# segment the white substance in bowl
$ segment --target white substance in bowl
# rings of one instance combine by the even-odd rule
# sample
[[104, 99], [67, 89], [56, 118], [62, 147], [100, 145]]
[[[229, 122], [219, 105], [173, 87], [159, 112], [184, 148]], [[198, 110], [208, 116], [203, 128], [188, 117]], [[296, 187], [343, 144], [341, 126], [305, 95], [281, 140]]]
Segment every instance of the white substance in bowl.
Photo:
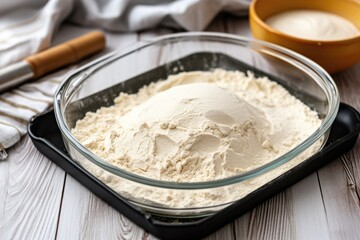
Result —
[[[322, 124], [317, 114], [278, 84], [265, 78], [256, 78], [249, 72], [247, 76], [243, 72], [219, 70], [212, 72], [189, 72], [171, 76], [167, 80], [154, 83], [144, 87], [136, 94], [121, 93], [115, 100], [115, 106], [100, 109], [95, 113], [88, 112], [84, 119], [78, 121], [72, 133], [82, 144], [104, 160], [127, 171], [154, 179], [179, 182], [193, 182], [210, 181], [236, 175], [261, 166], [284, 154], [308, 138]], [[247, 181], [240, 187], [235, 185], [228, 188], [198, 190], [185, 192], [140, 186], [117, 177], [85, 161], [86, 168], [122, 195], [139, 202], [160, 206], [180, 208], [185, 207], [211, 206], [228, 203], [244, 196], [285, 171], [290, 165], [284, 166], [259, 178]], [[321, 145], [321, 140], [295, 161], [290, 162], [291, 167], [317, 151]]]
[[340, 16], [328, 12], [313, 10], [290, 10], [292, 11], [287, 11], [276, 14], [266, 19], [266, 23], [271, 27], [288, 35], [304, 39], [324, 41], [335, 40], [341, 40], [358, 36], [360, 35], [360, 30], [350, 21]]
[[132, 172], [162, 180], [180, 182], [194, 182], [207, 181], [222, 178], [246, 171], [263, 163], [270, 157], [277, 156], [272, 147], [269, 134], [272, 130], [272, 126], [268, 121], [265, 114], [244, 101], [236, 95], [212, 83], [193, 83], [173, 87], [157, 94], [122, 117], [114, 127], [118, 137], [112, 139], [109, 147], [114, 149], [106, 157], [111, 163]]

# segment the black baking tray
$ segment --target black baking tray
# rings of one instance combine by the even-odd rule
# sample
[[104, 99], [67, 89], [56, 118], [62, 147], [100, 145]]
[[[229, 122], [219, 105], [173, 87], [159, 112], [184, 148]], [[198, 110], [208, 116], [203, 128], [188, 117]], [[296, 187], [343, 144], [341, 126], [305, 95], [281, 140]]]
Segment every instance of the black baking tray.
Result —
[[284, 174], [258, 189], [224, 209], [211, 216], [187, 222], [183, 222], [169, 221], [165, 219], [160, 219], [131, 205], [128, 201], [120, 196], [70, 158], [66, 150], [52, 110], [32, 118], [28, 126], [28, 132], [36, 148], [56, 164], [95, 194], [136, 224], [155, 236], [164, 239], [196, 239], [201, 238], [215, 231], [221, 227], [229, 223], [267, 199], [273, 196], [329, 162], [335, 159], [352, 148], [357, 140], [360, 130], [360, 115], [355, 109], [348, 105], [341, 103], [337, 116], [332, 126], [329, 138], [324, 148], [319, 152], [306, 161], [290, 170]]
[[[177, 219], [159, 218], [132, 205], [88, 172], [69, 156], [62, 141], [61, 134], [56, 122], [53, 111], [47, 112], [32, 119], [28, 126], [28, 132], [34, 144], [42, 153], [76, 179], [91, 191], [135, 223], [150, 233], [162, 239], [196, 239], [204, 237], [237, 218], [262, 202], [288, 187], [337, 157], [352, 148], [358, 137], [360, 130], [360, 117], [358, 112], [349, 105], [341, 104], [336, 119], [333, 124], [327, 143], [323, 149], [306, 161], [293, 168], [284, 174], [220, 211], [211, 216], [202, 218], [182, 220], [184, 219]], [[322, 109], [323, 101], [311, 92], [311, 86], [307, 86], [308, 91], [297, 93], [296, 82], [302, 80], [288, 74], [293, 74], [287, 66], [277, 66], [283, 76], [294, 80], [295, 86], [288, 86], [281, 78], [271, 75], [224, 54], [217, 53], [199, 52], [166, 64], [123, 82], [72, 103], [67, 109], [68, 123], [73, 126], [77, 119], [81, 119], [87, 111], [94, 111], [101, 106], [109, 106], [113, 104], [113, 100], [120, 92], [135, 93], [141, 87], [157, 79], [164, 79], [170, 74], [175, 74], [182, 71], [209, 70], [218, 67], [229, 70], [251, 71], [260, 76], [266, 75], [281, 84], [302, 101], [313, 104], [316, 109]], [[210, 69], [203, 69], [206, 65]]]

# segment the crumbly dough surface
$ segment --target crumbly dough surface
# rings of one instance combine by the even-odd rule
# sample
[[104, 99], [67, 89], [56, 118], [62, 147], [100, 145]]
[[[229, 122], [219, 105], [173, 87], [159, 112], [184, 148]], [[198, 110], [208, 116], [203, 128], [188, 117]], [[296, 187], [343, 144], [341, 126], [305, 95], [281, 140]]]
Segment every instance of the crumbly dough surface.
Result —
[[[292, 95], [280, 85], [266, 78], [255, 78], [251, 72], [246, 73], [218, 69], [212, 72], [187, 72], [169, 76], [166, 80], [153, 83], [140, 89], [137, 94], [122, 94], [114, 100], [116, 105], [87, 113], [85, 117], [77, 122], [72, 132], [79, 142], [104, 160], [124, 170], [150, 178], [166, 181], [181, 182], [197, 182], [210, 181], [225, 178], [249, 171], [271, 161], [289, 151], [309, 137], [321, 124], [318, 114]], [[207, 193], [195, 192], [190, 197], [175, 191], [169, 191], [126, 184], [121, 184], [121, 179], [96, 167], [88, 165], [90, 170], [107, 184], [122, 194], [138, 201], [155, 203], [162, 206], [181, 207], [195, 207], [200, 204], [207, 206], [231, 201], [253, 190], [278, 174], [267, 175], [258, 181], [252, 180], [240, 189], [236, 188], [229, 190], [218, 189], [207, 190]], [[317, 143], [308, 153], [313, 154], [319, 147], [321, 143]]]

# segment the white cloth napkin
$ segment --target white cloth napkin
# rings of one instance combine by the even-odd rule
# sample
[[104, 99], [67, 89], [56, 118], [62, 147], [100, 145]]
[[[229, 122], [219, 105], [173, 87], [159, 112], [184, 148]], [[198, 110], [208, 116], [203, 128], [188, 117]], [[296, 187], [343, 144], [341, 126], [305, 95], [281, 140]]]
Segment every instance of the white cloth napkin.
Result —
[[[190, 31], [196, 31], [203, 30], [219, 12], [225, 11], [241, 15], [246, 14], [250, 1], [242, 0], [118, 0], [17, 0], [16, 1], [3, 1], [0, 6], [0, 67], [13, 63], [50, 46], [53, 36], [62, 22], [66, 20], [82, 25], [100, 28], [113, 31], [136, 31], [151, 28], [157, 26], [164, 26], [184, 29]], [[5, 159], [7, 155], [5, 150], [15, 144], [26, 132], [27, 124], [31, 117], [44, 111], [52, 105], [52, 97], [57, 87], [68, 71], [65, 70], [51, 75], [0, 95], [0, 159]]]

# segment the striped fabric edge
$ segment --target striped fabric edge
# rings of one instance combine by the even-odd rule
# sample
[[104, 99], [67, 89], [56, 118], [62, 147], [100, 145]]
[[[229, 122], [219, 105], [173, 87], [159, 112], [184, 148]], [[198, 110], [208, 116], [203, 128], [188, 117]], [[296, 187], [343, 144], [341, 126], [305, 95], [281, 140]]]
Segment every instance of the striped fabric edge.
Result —
[[[52, 106], [52, 97], [60, 81], [52, 79], [47, 79], [38, 83], [37, 82], [26, 84], [17, 89], [11, 91], [0, 95], [0, 130], [3, 129], [4, 135], [0, 135], [0, 161], [5, 160], [8, 156], [6, 149], [10, 147], [20, 140], [21, 137], [26, 134], [27, 125], [29, 120], [35, 115], [40, 113]], [[8, 129], [12, 126], [13, 130]]]

